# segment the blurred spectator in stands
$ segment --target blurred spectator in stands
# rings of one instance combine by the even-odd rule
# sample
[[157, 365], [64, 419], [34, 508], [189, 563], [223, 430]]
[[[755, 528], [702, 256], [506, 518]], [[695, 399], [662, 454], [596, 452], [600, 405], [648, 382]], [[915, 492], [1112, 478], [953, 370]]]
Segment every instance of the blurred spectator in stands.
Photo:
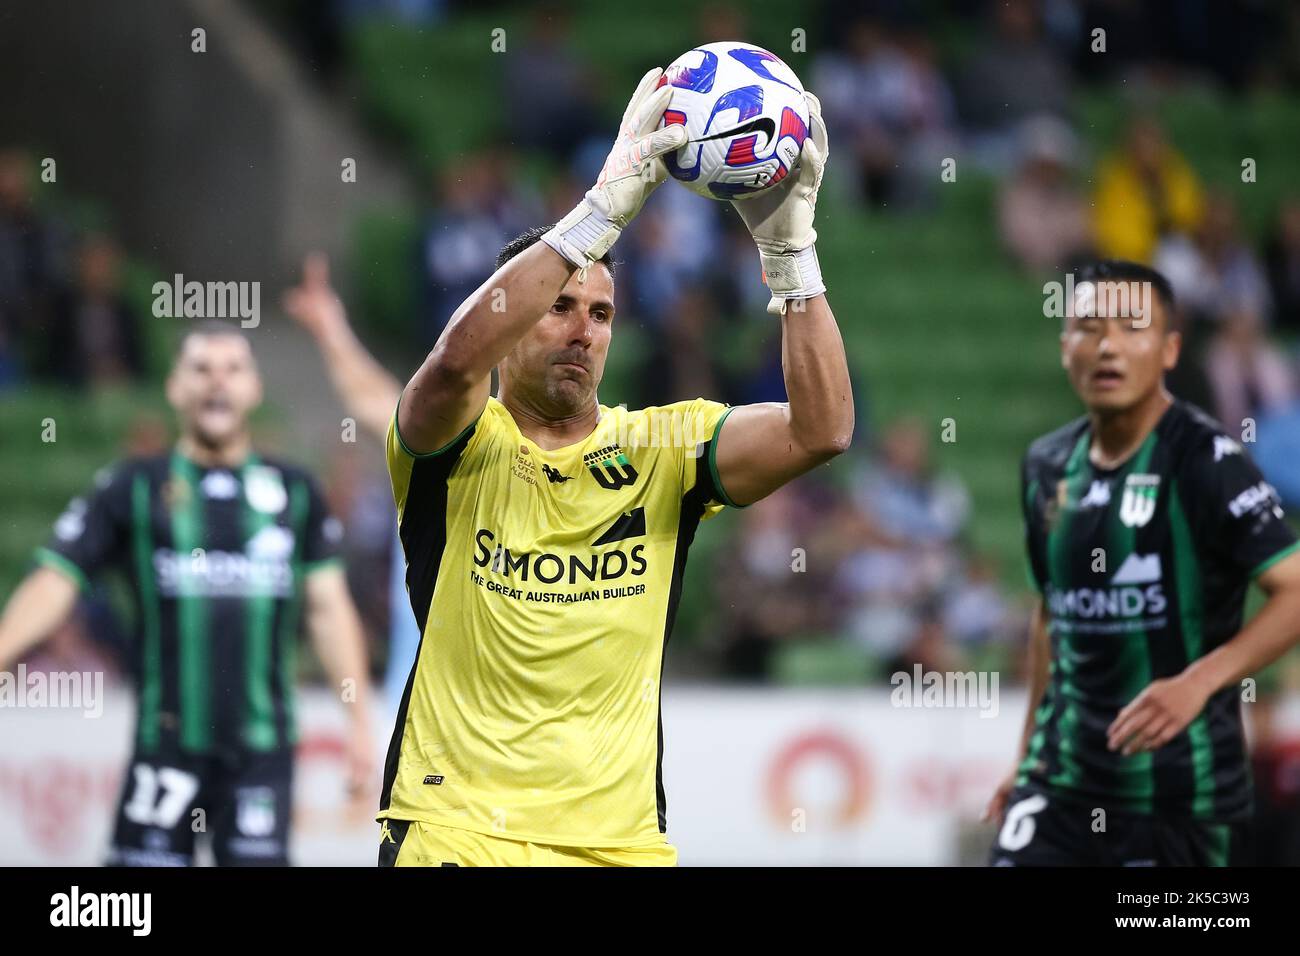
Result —
[[657, 328], [645, 328], [646, 343], [635, 362], [632, 400], [639, 405], [660, 405], [707, 395], [727, 396], [729, 390], [723, 386], [723, 371], [711, 344], [719, 340], [718, 328], [724, 320], [719, 316], [718, 301], [706, 285], [687, 284], [676, 287], [664, 320]]
[[543, 204], [541, 220], [537, 224], [553, 224], [571, 211], [578, 197], [583, 195], [588, 187], [586, 180], [569, 171], [553, 177], [546, 184], [542, 199]]
[[521, 170], [522, 155], [510, 146], [498, 145], [484, 152], [484, 160], [495, 184], [493, 196], [489, 203], [496, 217], [512, 238], [517, 235], [544, 222], [546, 211], [546, 196], [544, 190]]
[[785, 384], [780, 326], [769, 322], [764, 313], [755, 313], [748, 323], [755, 331], [748, 340], [754, 343], [751, 354], [744, 356], [744, 367], [730, 370], [725, 379], [726, 386], [732, 390], [724, 392], [729, 403], [746, 404], [788, 401]]
[[722, 617], [717, 627], [721, 638], [722, 669], [728, 676], [760, 681], [769, 677], [773, 654], [783, 644], [822, 635], [838, 630], [833, 607], [826, 597], [833, 562], [821, 559], [824, 552], [817, 546], [819, 516], [827, 512], [817, 501], [814, 489], [797, 483], [786, 486], [738, 515], [738, 533], [719, 555], [715, 567], [715, 604]]
[[879, 461], [868, 466], [855, 484], [855, 497], [859, 507], [886, 537], [906, 546], [945, 547], [956, 544], [969, 516], [969, 496], [959, 479], [936, 472], [933, 465], [927, 429], [919, 420], [903, 419], [891, 425], [882, 436]]
[[945, 631], [939, 611], [935, 604], [927, 601], [918, 607], [915, 619], [915, 627], [909, 632], [907, 640], [890, 656], [881, 662], [885, 673], [890, 675], [900, 673], [911, 675], [915, 666], [919, 664], [924, 672], [948, 672], [963, 669], [964, 658], [959, 648], [952, 643]]
[[858, 515], [858, 527], [852, 530], [857, 549], [841, 563], [836, 589], [852, 607], [849, 626], [857, 639], [885, 660], [901, 653], [916, 639], [924, 617], [945, 584], [960, 570], [958, 545], [970, 513], [970, 496], [959, 479], [937, 473], [931, 463], [927, 433], [921, 422], [905, 419], [890, 425], [882, 435], [878, 460], [870, 463], [855, 483], [854, 499]]
[[[1094, 86], [1126, 81], [1135, 70], [1151, 66], [1152, 44], [1159, 41], [1159, 35], [1152, 27], [1158, 15], [1143, 4], [1132, 3], [1127, 0], [1081, 0], [1077, 4], [1079, 28], [1076, 32], [1072, 51], [1074, 71], [1082, 82]], [[1098, 41], [1104, 41], [1104, 53], [1097, 49]], [[1097, 30], [1103, 31], [1100, 36], [1094, 35]]]
[[[724, 357], [714, 345], [729, 326], [733, 314], [726, 301], [729, 288], [729, 272], [719, 266], [720, 255], [701, 257], [695, 253], [699, 248], [720, 249], [726, 217], [738, 218], [725, 203], [702, 201], [685, 189], [659, 189], [631, 227], [617, 250], [620, 262], [615, 294], [628, 322], [639, 325], [646, 338], [646, 347], [638, 352], [633, 371], [635, 394], [628, 399], [644, 404], [659, 404], [706, 395], [727, 396], [721, 362]], [[757, 265], [757, 254], [749, 238], [749, 248]]]
[[1286, 508], [1293, 514], [1300, 510], [1300, 425], [1300, 401], [1295, 401], [1288, 407], [1274, 411], [1259, 422], [1252, 456], [1267, 479], [1276, 489]]
[[1045, 113], [1068, 118], [1071, 78], [1063, 60], [1044, 37], [1037, 6], [1032, 0], [998, 0], [987, 5], [993, 21], [992, 33], [981, 40], [965, 66], [959, 89], [959, 113], [972, 138], [972, 151], [982, 167], [1005, 171], [1014, 162], [1019, 125], [1028, 118]]
[[664, 338], [670, 353], [670, 376], [668, 384], [668, 401], [680, 401], [701, 396], [724, 394], [719, 382], [720, 373], [713, 354], [718, 341], [723, 338], [719, 333], [724, 318], [719, 313], [717, 300], [707, 286], [693, 285], [679, 288], [666, 325]]
[[1229, 312], [1246, 310], [1266, 320], [1271, 312], [1271, 297], [1264, 268], [1253, 248], [1241, 238], [1235, 205], [1227, 195], [1214, 194], [1206, 201], [1201, 219], [1190, 235], [1170, 234], [1156, 246], [1153, 265], [1170, 280], [1178, 300], [1193, 320], [1221, 321]]
[[52, 296], [49, 322], [41, 337], [36, 375], [75, 389], [91, 389], [140, 381], [146, 374], [138, 317], [121, 290], [120, 252], [115, 242], [106, 235], [93, 233], [82, 237], [77, 250], [75, 284], [61, 289]]
[[956, 104], [951, 88], [938, 66], [934, 43], [929, 34], [917, 26], [903, 26], [896, 32], [896, 42], [904, 58], [903, 84], [897, 91], [898, 100], [890, 118], [895, 132], [901, 164], [897, 185], [891, 200], [896, 205], [909, 209], [933, 199], [940, 180], [934, 174], [945, 158], [957, 156]]
[[602, 105], [595, 100], [592, 92], [601, 88], [583, 58], [571, 48], [571, 14], [561, 3], [543, 3], [533, 10], [526, 35], [519, 41], [512, 35], [508, 41], [508, 55], [503, 56], [504, 85], [502, 102], [507, 112], [505, 123], [514, 145], [522, 149], [541, 151], [561, 162], [568, 161], [575, 146], [604, 128]]
[[1020, 130], [1021, 156], [1017, 173], [1003, 184], [999, 198], [999, 222], [1002, 241], [1022, 267], [1036, 273], [1071, 271], [1076, 262], [1090, 254], [1092, 247], [1092, 228], [1087, 203], [1081, 191], [1071, 180], [1071, 164], [1078, 150], [1077, 140], [1067, 124], [1052, 116], [1044, 115], [1025, 121]]
[[[1075, 63], [1079, 76], [1091, 84], [1124, 82], [1130, 90], [1190, 79], [1202, 84], [1213, 79], [1235, 91], [1273, 71], [1278, 54], [1285, 50], [1287, 29], [1281, 12], [1293, 4], [1262, 2], [1230, 3], [1205, 2], [1163, 3], [1136, 3], [1131, 0], [1086, 0], [1077, 4], [1081, 26], [1075, 45]], [[1103, 31], [1104, 50], [1096, 49], [1095, 29]]]
[[724, 209], [723, 236], [718, 239], [719, 259], [724, 264], [726, 307], [733, 313], [766, 322], [769, 315], [766, 310], [771, 295], [764, 278], [760, 259], [752, 238], [740, 217]]
[[680, 187], [658, 190], [628, 230], [616, 253], [625, 261], [627, 268], [620, 271], [619, 280], [625, 280], [636, 306], [636, 313], [653, 329], [661, 328], [667, 320], [681, 285], [701, 285], [710, 282], [717, 268], [712, 256], [699, 256], [700, 249], [716, 250], [720, 239], [725, 204], [703, 200]]
[[320, 446], [332, 448], [324, 474], [324, 494], [331, 514], [338, 516], [345, 530], [343, 546], [347, 576], [357, 609], [368, 635], [372, 661], [382, 660], [387, 650], [378, 636], [388, 634], [390, 610], [387, 599], [390, 573], [389, 555], [396, 518], [390, 484], [385, 476], [374, 468], [374, 450], [366, 445], [353, 442], [322, 442]]
[[991, 555], [975, 554], [965, 562], [956, 584], [947, 589], [942, 602], [941, 611], [944, 633], [960, 645], [983, 645], [1008, 641], [1016, 631], [1018, 622], [1011, 618], [1018, 611], [1009, 604], [1000, 587], [996, 563]]
[[1094, 227], [1100, 255], [1110, 258], [1122, 258], [1150, 264], [1157, 244], [1163, 236], [1179, 233], [1190, 233], [1200, 222], [1203, 206], [1202, 189], [1194, 172], [1178, 151], [1167, 142], [1160, 126], [1152, 118], [1139, 118], [1131, 124], [1123, 147], [1103, 161], [1096, 175], [1097, 186], [1094, 198]]
[[527, 227], [539, 223], [543, 212], [540, 202], [521, 192], [519, 177], [511, 172], [511, 155], [500, 151], [471, 154], [447, 166], [438, 177], [438, 205], [428, 218], [421, 241], [425, 310], [421, 344], [430, 348], [456, 308], [494, 271], [496, 256], [504, 244]]
[[1285, 353], [1265, 337], [1261, 315], [1246, 303], [1228, 313], [1208, 349], [1205, 360], [1206, 373], [1213, 391], [1215, 414], [1231, 433], [1236, 433], [1245, 418], [1258, 419], [1284, 410], [1300, 396], [1296, 373]]
[[28, 342], [44, 324], [48, 311], [50, 298], [63, 273], [63, 236], [36, 211], [32, 196], [33, 157], [23, 149], [0, 149], [0, 389], [19, 380], [27, 358]]
[[1278, 331], [1300, 336], [1300, 198], [1290, 198], [1280, 209], [1276, 227], [1268, 242], [1266, 254], [1267, 266], [1273, 301], [1274, 326]]
[[1173, 327], [1180, 332], [1182, 338], [1179, 361], [1175, 368], [1166, 374], [1166, 386], [1173, 395], [1209, 411], [1214, 408], [1216, 398], [1206, 375], [1205, 359], [1207, 351], [1217, 330], [1217, 326], [1204, 318], [1194, 315], [1180, 300], [1176, 300]]
[[[1220, 388], [1232, 378], [1230, 356], [1236, 353], [1223, 345], [1231, 336], [1219, 340], [1220, 326], [1230, 314], [1244, 311], [1262, 318], [1268, 316], [1270, 295], [1263, 269], [1255, 253], [1240, 237], [1235, 208], [1230, 198], [1214, 194], [1206, 201], [1202, 219], [1190, 235], [1172, 234], [1165, 236], [1155, 249], [1153, 265], [1171, 280], [1178, 303], [1183, 341], [1179, 366], [1169, 375], [1169, 387], [1178, 397], [1213, 409], [1220, 404]], [[1213, 364], [1220, 382], [1211, 382], [1210, 349], [1218, 350]], [[1240, 418], [1228, 424], [1239, 428]], [[1229, 402], [1235, 415], [1237, 403]]]
[[845, 52], [829, 52], [814, 63], [812, 87], [820, 98], [828, 126], [835, 131], [837, 143], [851, 155], [856, 165], [858, 195], [877, 205], [908, 205], [920, 200], [936, 183], [934, 172], [945, 152], [952, 153], [953, 98], [945, 80], [935, 65], [933, 47], [928, 37], [919, 30], [890, 31], [879, 21], [861, 17], [850, 24]]
[[[447, 13], [448, 0], [323, 0], [275, 0], [258, 6], [261, 13], [291, 27], [289, 38], [311, 69], [313, 78], [334, 82], [338, 79], [338, 70], [345, 64], [351, 32], [369, 21], [396, 23], [415, 28], [427, 27], [441, 20]], [[339, 93], [350, 95], [340, 87]]]

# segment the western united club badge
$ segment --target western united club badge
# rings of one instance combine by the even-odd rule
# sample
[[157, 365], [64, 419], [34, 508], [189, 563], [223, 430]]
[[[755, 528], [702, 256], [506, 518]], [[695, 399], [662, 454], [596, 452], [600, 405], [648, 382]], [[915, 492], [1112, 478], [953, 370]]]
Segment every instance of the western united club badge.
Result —
[[1155, 514], [1160, 478], [1158, 474], [1135, 473], [1128, 476], [1126, 480], [1120, 506], [1119, 520], [1127, 527], [1141, 527], [1146, 525]]
[[244, 481], [245, 496], [249, 504], [254, 510], [268, 514], [277, 514], [283, 511], [287, 503], [287, 494], [279, 470], [265, 466], [250, 466], [245, 470]]

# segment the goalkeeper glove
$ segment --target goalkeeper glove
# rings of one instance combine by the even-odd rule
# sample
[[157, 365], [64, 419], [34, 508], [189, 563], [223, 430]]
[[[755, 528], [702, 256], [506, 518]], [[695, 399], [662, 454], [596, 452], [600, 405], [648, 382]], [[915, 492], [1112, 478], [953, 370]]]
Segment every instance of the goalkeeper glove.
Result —
[[804, 96], [809, 108], [810, 134], [805, 141], [793, 176], [764, 193], [732, 203], [751, 233], [759, 250], [765, 279], [772, 294], [767, 311], [781, 315], [789, 299], [805, 299], [824, 292], [825, 288], [815, 250], [816, 232], [813, 226], [816, 202], [828, 153], [828, 139], [819, 101], [813, 94], [805, 92]]
[[662, 155], [685, 145], [687, 134], [684, 126], [673, 125], [657, 130], [673, 89], [666, 85], [656, 88], [663, 73], [662, 68], [654, 68], [644, 75], [626, 109], [613, 147], [595, 184], [576, 207], [543, 236], [543, 240], [568, 261], [584, 270], [603, 256], [615, 242], [621, 232], [640, 210], [649, 196], [668, 176]]

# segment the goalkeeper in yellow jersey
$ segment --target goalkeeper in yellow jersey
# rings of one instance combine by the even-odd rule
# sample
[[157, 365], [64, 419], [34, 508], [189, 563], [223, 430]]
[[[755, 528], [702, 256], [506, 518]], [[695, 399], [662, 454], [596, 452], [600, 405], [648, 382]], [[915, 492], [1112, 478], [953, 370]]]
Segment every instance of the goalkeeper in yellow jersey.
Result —
[[[688, 550], [700, 519], [756, 501], [848, 448], [854, 420], [847, 361], [814, 252], [813, 213], [828, 146], [816, 99], [809, 96], [813, 128], [794, 174], [773, 190], [735, 204], [755, 239], [783, 332], [783, 366], [789, 402], [730, 407], [703, 399], [631, 411], [598, 403], [597, 392], [611, 341], [615, 308], [611, 246], [667, 174], [662, 155], [683, 145], [683, 127], [657, 128], [671, 89], [655, 87], [662, 70], [646, 73], [624, 115], [618, 137], [597, 183], [559, 224], [522, 235], [503, 250], [496, 271], [454, 314], [436, 345], [401, 393], [385, 448], [407, 567], [405, 584], [422, 636], [388, 751], [380, 810], [380, 865], [673, 865], [677, 852], [667, 841], [660, 692], [664, 646], [672, 627]], [[492, 369], [499, 371], [498, 395], [489, 395]]]

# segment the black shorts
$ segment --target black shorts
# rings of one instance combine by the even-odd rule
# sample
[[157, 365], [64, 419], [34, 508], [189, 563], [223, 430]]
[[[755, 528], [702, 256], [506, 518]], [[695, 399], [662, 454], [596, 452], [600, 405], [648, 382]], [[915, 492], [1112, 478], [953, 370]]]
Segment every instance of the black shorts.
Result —
[[990, 855], [990, 866], [1225, 866], [1250, 863], [1250, 824], [1218, 822], [1163, 816], [1151, 816], [1089, 806], [1027, 785], [1013, 790]]
[[186, 866], [194, 863], [196, 844], [209, 840], [217, 866], [287, 866], [292, 778], [292, 750], [284, 749], [265, 752], [229, 751], [213, 754], [189, 754], [171, 746], [154, 755], [135, 754], [125, 774], [108, 864], [122, 866]]

